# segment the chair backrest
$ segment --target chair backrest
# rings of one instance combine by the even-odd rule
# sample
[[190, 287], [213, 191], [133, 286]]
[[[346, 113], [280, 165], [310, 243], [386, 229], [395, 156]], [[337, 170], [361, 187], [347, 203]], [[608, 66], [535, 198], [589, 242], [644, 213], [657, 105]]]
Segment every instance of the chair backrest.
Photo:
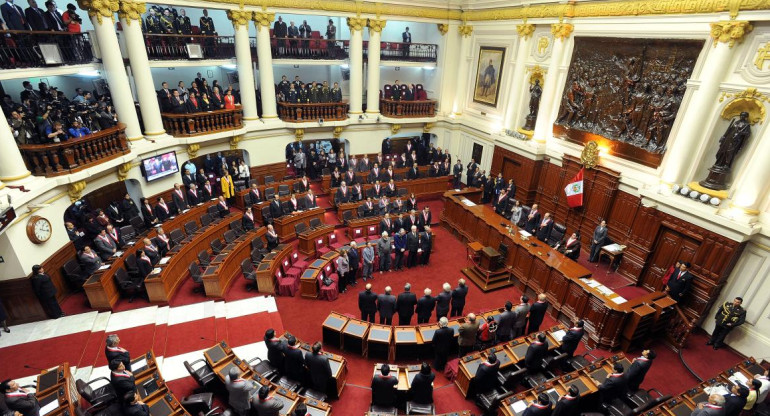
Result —
[[401, 188], [397, 189], [397, 195], [400, 196], [406, 196], [408, 192], [409, 191], [405, 188]]
[[206, 213], [202, 215], [200, 219], [201, 221], [201, 225], [202, 227], [206, 227], [211, 224], [212, 220], [212, 218], [210, 214]]
[[80, 379], [76, 380], [76, 388], [79, 394], [87, 401], [91, 404], [94, 398], [93, 395], [93, 389], [87, 383]]
[[270, 212], [269, 206], [264, 206], [266, 207], [262, 207], [261, 211], [263, 219], [268, 219], [272, 218]]
[[235, 232], [232, 230], [227, 230], [224, 234], [223, 236], [226, 243], [227, 244], [229, 244], [235, 241], [237, 237], [236, 236]]
[[317, 252], [320, 248], [324, 247], [324, 241], [323, 237], [319, 238], [316, 238], [314, 244], [314, 246]]
[[312, 228], [316, 228], [320, 226], [322, 224], [320, 219], [316, 218], [311, 218], [309, 222], [309, 227]]
[[299, 255], [297, 251], [295, 251], [297, 250], [293, 251], [291, 257], [290, 255], [291, 263], [292, 265], [296, 264], [300, 259], [299, 260]]
[[352, 230], [352, 239], [354, 239], [364, 237], [364, 232], [363, 227], [357, 227]]
[[184, 361], [184, 366], [190, 375], [198, 384], [198, 385], [203, 386], [203, 383], [199, 375], [188, 361]]
[[169, 234], [169, 238], [176, 244], [179, 244], [184, 240], [185, 236], [181, 229], [180, 229], [176, 228], [178, 229], [171, 230]]
[[193, 281], [197, 283], [202, 283], [202, 281], [200, 269], [196, 262], [193, 262], [188, 266], [188, 270], [190, 274]]
[[221, 240], [217, 239], [216, 239], [212, 241], [211, 241], [210, 245], [212, 249], [212, 250], [219, 251], [220, 251], [224, 248], [222, 243]]
[[68, 261], [63, 265], [63, 270], [65, 274], [68, 278], [72, 277], [73, 278], [78, 278], [82, 275], [82, 271], [78, 262], [76, 259], [72, 259]]
[[500, 255], [501, 258], [505, 258], [508, 252], [508, 246], [505, 244], [501, 242], [499, 245], [498, 250], [501, 256]]
[[343, 211], [342, 217], [344, 222], [346, 222], [353, 219], [353, 211], [349, 210], [345, 210], [347, 211]]
[[271, 184], [275, 182], [274, 176], [272, 175], [267, 175], [264, 177], [265, 185], [267, 185]]
[[553, 245], [561, 241], [564, 237], [566, 233], [566, 225], [556, 223], [553, 227], [547, 239], [547, 243]]
[[284, 213], [288, 213], [290, 211], [291, 207], [291, 202], [289, 201], [284, 201], [281, 203], [282, 209], [282, 210]]
[[128, 274], [124, 268], [120, 267], [116, 270], [116, 272], [114, 276], [115, 279], [118, 283], [123, 282], [129, 281], [129, 277]]
[[288, 270], [291, 266], [291, 261], [290, 257], [287, 257], [282, 260], [281, 264], [284, 270]]
[[324, 175], [330, 175], [330, 169], [328, 168], [322, 168], [321, 174]]
[[[393, 180], [396, 181], [402, 181], [404, 178], [402, 174], [398, 173], [397, 173], [393, 175]], [[400, 189], [397, 189], [397, 191], [400, 191]]]
[[250, 260], [251, 259], [244, 259], [241, 263], [241, 269], [244, 274], [247, 274], [252, 272], [253, 270], [253, 266]]
[[189, 235], [195, 233], [193, 232], [197, 231], [198, 227], [197, 223], [193, 220], [184, 224], [184, 227], [185, 233]]
[[136, 231], [132, 225], [125, 225], [127, 226], [120, 227], [120, 234], [123, 238], [125, 240], [132, 240], [136, 235]]
[[251, 251], [250, 256], [250, 258], [252, 262], [253, 263], [257, 263], [261, 261], [263, 259], [264, 255], [260, 250], [259, 248], [255, 248]]
[[367, 228], [367, 235], [371, 237], [372, 236], [377, 236], [378, 234], [378, 225], [369, 225]]
[[210, 261], [210, 256], [207, 250], [205, 249], [204, 249], [199, 252], [197, 256], [198, 260], [201, 265], [208, 264]]
[[139, 217], [137, 216], [138, 217], [134, 217], [129, 220], [130, 224], [136, 231], [140, 230], [144, 230], [145, 228], [143, 220]]
[[255, 237], [251, 242], [251, 247], [254, 249], [260, 249], [264, 248], [264, 242], [261, 237]]
[[281, 184], [278, 189], [279, 193], [279, 196], [285, 196], [290, 194], [289, 186], [286, 184]]
[[250, 185], [257, 184], [258, 186], [258, 181], [255, 177], [255, 179], [250, 179], [248, 184], [250, 188], [252, 186]]
[[299, 223], [294, 225], [296, 226], [294, 226], [296, 234], [298, 235], [307, 230], [308, 228], [307, 224], [306, 224], [303, 222]]
[[272, 200], [275, 194], [275, 189], [272, 187], [268, 188], [265, 188], [264, 194], [266, 200]]
[[[360, 205], [357, 209], [357, 214], [359, 218], [363, 218], [365, 216], [365, 212], [366, 206], [364, 205]], [[344, 220], [344, 215], [351, 211], [347, 211], [343, 212], [343, 218]]]
[[335, 232], [332, 232], [329, 236], [329, 243], [330, 245], [337, 242], [337, 236]]
[[211, 218], [217, 217], [219, 216], [218, 211], [218, 209], [216, 205], [212, 205], [207, 209], [207, 213], [213, 217]]
[[126, 256], [124, 263], [126, 267], [130, 270], [137, 270], [138, 268], [136, 262], [136, 254], [132, 253]]
[[240, 231], [241, 232], [243, 232], [242, 225], [241, 221], [237, 220], [233, 220], [229, 225], [229, 228], [237, 233]]

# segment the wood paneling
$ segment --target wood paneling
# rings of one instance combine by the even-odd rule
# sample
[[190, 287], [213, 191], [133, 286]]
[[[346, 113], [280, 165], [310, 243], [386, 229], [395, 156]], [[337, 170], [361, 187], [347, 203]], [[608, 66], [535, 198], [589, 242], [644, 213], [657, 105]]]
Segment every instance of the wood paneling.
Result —
[[0, 297], [7, 315], [7, 325], [15, 325], [43, 320], [47, 319], [47, 315], [35, 295], [28, 277], [25, 277], [16, 279], [0, 281]]
[[251, 179], [257, 179], [259, 184], [264, 184], [264, 177], [270, 175], [274, 176], [275, 182], [282, 181], [287, 174], [287, 166], [286, 162], [279, 162], [260, 166], [254, 166], [250, 167]]
[[495, 146], [490, 170], [490, 174], [495, 176], [500, 172], [505, 172], [504, 174], [506, 181], [512, 178], [517, 187], [516, 194], [516, 199], [520, 200], [524, 205], [530, 205], [536, 200], [538, 181], [540, 180], [541, 168], [544, 165], [542, 160], [538, 161], [528, 158], [498, 146]]

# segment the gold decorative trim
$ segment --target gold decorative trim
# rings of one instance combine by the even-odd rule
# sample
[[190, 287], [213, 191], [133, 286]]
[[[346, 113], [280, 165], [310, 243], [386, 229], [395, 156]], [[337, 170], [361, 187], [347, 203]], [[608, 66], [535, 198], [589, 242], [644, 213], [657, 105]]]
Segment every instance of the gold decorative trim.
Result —
[[724, 200], [728, 198], [728, 190], [723, 190], [719, 191], [706, 188], [702, 186], [697, 182], [693, 181], [687, 185], [690, 189], [698, 192], [704, 194]]
[[750, 209], [746, 208], [735, 205], [731, 202], [729, 205], [730, 208], [735, 209], [742, 211], [747, 215], [752, 216], [756, 216], [760, 214], [760, 210]]
[[734, 93], [722, 92], [719, 98], [719, 102], [723, 102], [727, 97], [733, 99], [725, 106], [720, 115], [724, 119], [729, 120], [737, 116], [742, 112], [749, 112], [749, 122], [752, 124], [763, 123], [766, 116], [766, 111], [764, 102], [770, 103], [770, 98], [752, 87], [745, 90], [739, 93]]
[[547, 71], [547, 70], [538, 65], [536, 65], [527, 69], [531, 74], [529, 80], [530, 85], [534, 85], [536, 80], [540, 81], [541, 88], [544, 84], [544, 77]]
[[[20, 215], [14, 220], [13, 225], [21, 222], [32, 215], [37, 211], [42, 208], [29, 208], [27, 205], [28, 212]], [[67, 195], [67, 192], [61, 192], [48, 200], [44, 201], [43, 205], [51, 204], [56, 201]], [[2, 189], [2, 186], [0, 186], [0, 189]]]
[[145, 136], [144, 135], [132, 138], [130, 138], [126, 139], [131, 142], [142, 140], [146, 139], [145, 138]]
[[714, 39], [713, 46], [716, 47], [718, 43], [727, 43], [730, 49], [737, 43], [741, 43], [747, 34], [748, 34], [753, 30], [753, 26], [750, 22], [744, 21], [723, 21], [721, 22], [710, 23], [711, 27], [710, 35]]
[[240, 26], [244, 26], [248, 28], [249, 21], [253, 19], [253, 12], [244, 10], [235, 10], [231, 9], [227, 11], [227, 16], [232, 23], [237, 30]]
[[585, 168], [590, 169], [594, 168], [598, 163], [599, 158], [599, 154], [598, 143], [595, 141], [590, 141], [586, 143], [580, 156], [581, 162]]
[[368, 26], [370, 31], [373, 31], [379, 33], [383, 30], [386, 25], [387, 21], [383, 19], [371, 19], [371, 17], [368, 21]]
[[273, 116], [264, 116], [264, 115], [260, 118], [265, 119], [275, 119], [280, 118], [277, 115]]
[[435, 127], [435, 123], [428, 122], [427, 121], [423, 127], [423, 132], [425, 133], [429, 133], [432, 128]]
[[449, 28], [449, 24], [439, 23], [438, 22], [437, 27], [439, 31], [442, 36], [446, 35], [447, 32], [448, 34]]
[[[252, 14], [252, 18], [257, 28], [264, 27], [269, 28], [275, 19], [275, 13], [263, 11], [262, 12], [256, 11]], [[249, 1], [248, 4], [252, 4]]]
[[259, 117], [244, 117], [243, 120], [248, 121], [254, 121], [259, 120]]
[[401, 125], [399, 124], [392, 124], [391, 127], [391, 134], [395, 135], [396, 134], [400, 131], [401, 127]]
[[305, 131], [303, 128], [296, 128], [294, 134], [295, 132], [295, 137], [296, 141], [300, 141], [303, 139]]
[[755, 67], [761, 71], [763, 71], [765, 66], [765, 61], [770, 60], [770, 42], [766, 42], [763, 47], [760, 45], [757, 50], [756, 55], [754, 62]]
[[556, 23], [551, 25], [551, 32], [555, 38], [560, 40], [565, 41], [569, 38], [572, 33], [574, 29], [573, 25], [569, 23]]
[[143, 15], [146, 11], [146, 2], [137, 2], [131, 1], [121, 0], [119, 4], [119, 8], [118, 13], [119, 19], [125, 20], [127, 25], [130, 25], [133, 20], [137, 20], [141, 21]]
[[164, 130], [165, 131], [155, 132], [146, 132], [145, 131], [144, 136], [158, 136], [163, 135], [168, 133]]
[[378, 115], [382, 113], [379, 111], [372, 111], [367, 109], [365, 112], [367, 114], [369, 114]]
[[531, 38], [535, 30], [535, 26], [533, 24], [529, 24], [523, 23], [525, 24], [520, 24], [516, 26], [517, 32], [519, 36], [520, 37], [526, 40]]
[[526, 130], [522, 127], [521, 127], [517, 129], [518, 132], [525, 136], [529, 139], [532, 139], [534, 132], [533, 130]]
[[30, 171], [26, 171], [26, 173], [19, 175], [11, 177], [0, 177], [0, 181], [9, 182], [10, 182], [23, 179], [28, 177], [32, 174], [31, 173]]
[[360, 111], [357, 112], [349, 111], [350, 112], [347, 114], [359, 115], [364, 113]]
[[132, 166], [131, 162], [130, 161], [122, 164], [117, 167], [117, 177], [120, 182], [125, 181], [127, 177]]
[[343, 131], [344, 126], [335, 126], [333, 132], [333, 137], [337, 139], [339, 139], [340, 138]]
[[103, 18], [113, 19], [115, 14], [119, 9], [119, 5], [118, 0], [76, 0], [80, 8], [88, 12], [89, 17], [96, 17], [98, 23], [103, 24]]
[[366, 18], [354, 17], [348, 17], [347, 20], [347, 25], [348, 25], [351, 32], [360, 31], [362, 31], [364, 27], [365, 27], [367, 23], [367, 19]]
[[186, 150], [190, 159], [197, 157], [198, 152], [200, 149], [200, 145], [198, 144], [189, 144]]
[[462, 25], [458, 27], [459, 34], [463, 37], [470, 37], [473, 31], [473, 26], [465, 24]]
[[241, 140], [242, 140], [243, 136], [242, 135], [238, 135], [230, 138], [229, 142], [230, 148], [230, 150], [234, 150], [238, 149], [238, 145]]
[[81, 198], [83, 192], [86, 188], [87, 184], [85, 180], [80, 180], [82, 181], [75, 182], [68, 184], [68, 188], [67, 192], [70, 198], [70, 202], [74, 202]]

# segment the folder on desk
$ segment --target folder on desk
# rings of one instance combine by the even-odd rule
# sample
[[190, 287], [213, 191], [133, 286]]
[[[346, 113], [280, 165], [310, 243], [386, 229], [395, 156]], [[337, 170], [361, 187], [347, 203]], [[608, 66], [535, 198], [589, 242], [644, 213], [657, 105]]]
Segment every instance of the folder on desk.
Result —
[[165, 265], [170, 259], [170, 257], [163, 257], [159, 262], [160, 265]]
[[151, 274], [159, 274], [162, 270], [161, 268], [157, 267], [152, 270]]
[[105, 265], [100, 266], [98, 270], [105, 270], [110, 268], [110, 265], [109, 264], [105, 264]]

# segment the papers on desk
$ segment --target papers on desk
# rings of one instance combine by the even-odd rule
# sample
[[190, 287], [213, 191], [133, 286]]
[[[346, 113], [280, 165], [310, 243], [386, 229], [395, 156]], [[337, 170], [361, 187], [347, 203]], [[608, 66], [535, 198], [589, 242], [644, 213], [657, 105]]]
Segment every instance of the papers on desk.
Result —
[[612, 290], [605, 286], [600, 284], [601, 285], [596, 286], [595, 288], [602, 294], [606, 296], [608, 296], [614, 294], [614, 293]]
[[601, 286], [601, 283], [593, 279], [589, 278], [581, 278], [580, 280], [582, 281], [590, 287], [593, 288], [597, 288], [595, 287]]
[[105, 264], [105, 265], [100, 266], [98, 270], [105, 270], [110, 268], [110, 265], [109, 264]]
[[519, 230], [519, 234], [523, 237], [531, 237], [532, 235], [532, 234], [524, 230]]
[[560, 342], [561, 342], [563, 338], [566, 334], [566, 331], [564, 330], [559, 330], [552, 333], [551, 334], [553, 338]]
[[189, 208], [184, 210], [183, 209], [182, 214], [183, 214], [188, 212], [189, 210]]
[[170, 257], [163, 257], [159, 262], [160, 265], [165, 265], [170, 259]]
[[710, 386], [706, 387], [703, 389], [706, 393], [710, 395], [711, 394], [726, 395], [730, 393], [728, 389], [725, 385], [721, 384], [717, 384]]
[[50, 402], [41, 408], [40, 407], [39, 414], [40, 416], [44, 416], [49, 413], [55, 410], [59, 407], [59, 401], [55, 399]]
[[462, 198], [461, 201], [464, 205], [471, 207], [476, 205], [475, 203], [471, 201], [466, 198]]
[[152, 270], [151, 274], [158, 274], [160, 273], [162, 269], [158, 267], [157, 267]]
[[520, 413], [524, 411], [527, 407], [527, 403], [523, 400], [519, 400], [511, 404], [511, 407], [515, 414], [516, 413]]
[[628, 300], [620, 296], [618, 296], [611, 299], [614, 303], [619, 304], [625, 303]]
[[614, 243], [601, 247], [604, 249], [610, 252], [614, 253], [618, 253], [622, 252], [625, 248], [626, 247], [616, 243]]
[[748, 386], [749, 379], [742, 373], [740, 372], [736, 372], [732, 375], [728, 379], [735, 384], [739, 384], [744, 386]]
[[122, 256], [123, 252], [124, 251], [118, 251], [114, 254], [114, 258], [115, 256], [116, 258]]

